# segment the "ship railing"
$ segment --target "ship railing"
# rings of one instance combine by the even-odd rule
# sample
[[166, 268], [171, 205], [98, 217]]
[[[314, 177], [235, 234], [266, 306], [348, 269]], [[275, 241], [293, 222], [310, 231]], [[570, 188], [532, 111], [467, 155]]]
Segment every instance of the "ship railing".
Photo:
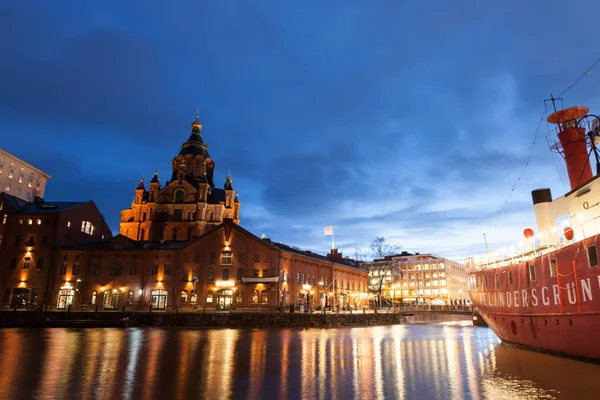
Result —
[[544, 255], [594, 236], [600, 234], [600, 215], [594, 216], [586, 220], [581, 219], [583, 214], [579, 213], [565, 218], [550, 230], [539, 233], [529, 238], [520, 241], [510, 246], [478, 256], [470, 257], [465, 260], [465, 266], [468, 271], [501, 268], [517, 263], [531, 261], [540, 256]]

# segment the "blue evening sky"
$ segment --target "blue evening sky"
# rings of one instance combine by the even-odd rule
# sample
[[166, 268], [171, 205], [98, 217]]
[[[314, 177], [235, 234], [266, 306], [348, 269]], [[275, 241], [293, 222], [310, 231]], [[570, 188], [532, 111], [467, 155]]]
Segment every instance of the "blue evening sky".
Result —
[[[530, 164], [496, 224], [496, 217], [525, 163], [544, 107], [542, 99], [561, 92], [600, 56], [597, 30], [600, 1], [357, 1], [204, 1], [153, 1], [2, 1], [0, 7], [0, 146], [52, 175], [45, 194], [48, 200], [94, 200], [116, 233], [121, 209], [129, 207], [140, 176], [150, 179], [156, 166], [163, 183], [170, 178], [171, 161], [188, 136], [197, 106], [209, 151], [216, 164], [215, 181], [222, 186], [229, 169], [241, 201], [241, 225], [255, 234], [325, 254], [331, 238], [323, 236], [323, 226], [335, 225], [336, 243], [345, 255], [354, 256], [355, 247], [366, 249], [376, 235], [409, 251], [430, 252], [456, 259], [485, 252], [482, 233], [486, 231], [492, 247], [521, 240], [524, 227], [535, 227], [530, 190], [539, 187], [551, 187], [556, 198], [569, 188], [562, 159], [549, 151], [546, 138], [550, 125], [542, 123]], [[585, 105], [600, 114], [600, 65], [564, 96], [565, 105]]]

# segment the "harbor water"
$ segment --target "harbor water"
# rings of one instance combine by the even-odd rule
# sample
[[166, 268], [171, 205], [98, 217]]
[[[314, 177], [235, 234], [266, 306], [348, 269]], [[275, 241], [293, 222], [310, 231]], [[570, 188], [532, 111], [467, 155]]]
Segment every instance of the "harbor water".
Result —
[[0, 329], [0, 399], [266, 399], [577, 399], [594, 398], [600, 390], [600, 366], [514, 348], [501, 344], [491, 329], [455, 324], [407, 325], [330, 329], [169, 329], [147, 328], [111, 329]]

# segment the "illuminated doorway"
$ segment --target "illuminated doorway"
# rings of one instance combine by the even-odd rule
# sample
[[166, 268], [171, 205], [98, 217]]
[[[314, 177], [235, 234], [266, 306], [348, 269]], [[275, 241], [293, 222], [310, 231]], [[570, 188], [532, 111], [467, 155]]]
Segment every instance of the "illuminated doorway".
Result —
[[155, 309], [166, 309], [167, 303], [167, 291], [161, 290], [153, 290], [151, 293], [151, 298], [152, 308]]
[[229, 310], [231, 307], [233, 300], [233, 291], [231, 290], [225, 289], [223, 290], [219, 290], [217, 293], [217, 301], [216, 306], [217, 310]]

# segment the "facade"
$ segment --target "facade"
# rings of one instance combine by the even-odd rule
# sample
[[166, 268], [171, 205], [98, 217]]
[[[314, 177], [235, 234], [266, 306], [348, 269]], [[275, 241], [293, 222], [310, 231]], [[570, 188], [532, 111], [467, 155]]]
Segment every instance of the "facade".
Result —
[[192, 130], [188, 140], [184, 142], [178, 155], [173, 159], [171, 179], [162, 188], [156, 171], [147, 189], [142, 179], [135, 191], [135, 195], [131, 208], [121, 211], [120, 234], [136, 241], [189, 241], [221, 223], [225, 219], [233, 219], [234, 223], [239, 223], [240, 204], [237, 193], [234, 192], [231, 176], [227, 175], [222, 189], [215, 187], [213, 179], [215, 164], [209, 155], [207, 146], [204, 142], [201, 133], [202, 126], [197, 118], [191, 125]]
[[379, 293], [379, 287], [382, 287], [382, 298], [393, 303], [412, 303], [416, 302], [434, 305], [452, 304], [458, 302], [464, 303], [468, 301], [468, 287], [466, 270], [463, 264], [432, 254], [411, 254], [405, 251], [400, 254], [389, 256], [381, 260], [375, 260], [364, 265], [370, 270], [369, 277], [370, 281], [369, 288], [372, 293]]
[[31, 203], [5, 193], [0, 193], [0, 297], [1, 304], [17, 307], [30, 307], [51, 301], [47, 297], [52, 271], [53, 260], [56, 254], [55, 247], [77, 243], [95, 242], [110, 239], [112, 235], [102, 216], [93, 202], [47, 202], [38, 198]]
[[[66, 246], [60, 250], [53, 269], [60, 272], [52, 282], [53, 304], [60, 308], [70, 304], [86, 308], [143, 310], [154, 309], [203, 309], [228, 310], [234, 308], [264, 308], [287, 307], [290, 303], [316, 306], [360, 306], [366, 297], [367, 285], [367, 272], [359, 268], [341, 263], [313, 253], [300, 251], [256, 236], [241, 227], [230, 218], [192, 241], [148, 242], [134, 241], [121, 235], [106, 243], [89, 244], [84, 246]], [[78, 291], [73, 289], [73, 282], [79, 280]]]
[[36, 168], [2, 149], [0, 149], [0, 192], [5, 192], [11, 195], [26, 201], [33, 201], [35, 197], [44, 197], [46, 182], [51, 176]]

